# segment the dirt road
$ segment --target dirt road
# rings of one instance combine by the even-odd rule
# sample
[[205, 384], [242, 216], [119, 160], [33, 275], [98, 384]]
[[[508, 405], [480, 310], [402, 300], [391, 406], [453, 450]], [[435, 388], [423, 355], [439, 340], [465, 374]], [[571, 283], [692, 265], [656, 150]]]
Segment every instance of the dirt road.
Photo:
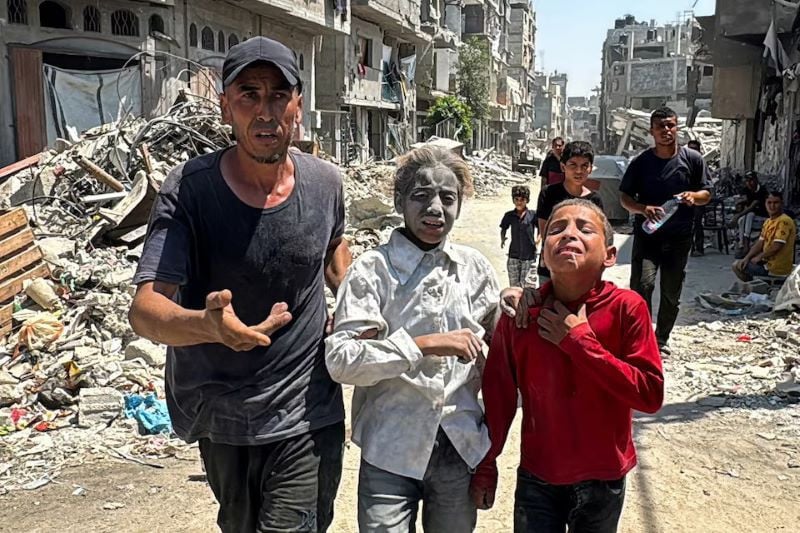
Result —
[[[778, 402], [768, 408], [708, 407], [680, 394], [691, 375], [678, 358], [666, 361], [668, 396], [665, 407], [656, 416], [637, 416], [635, 429], [640, 465], [630, 476], [621, 532], [691, 532], [710, 533], [800, 531], [800, 409], [798, 404]], [[29, 532], [69, 531], [118, 532], [213, 532], [216, 506], [208, 487], [201, 481], [191, 481], [202, 472], [194, 448], [183, 460], [164, 460], [162, 469], [104, 460], [64, 471], [56, 482], [36, 491], [15, 492], [0, 498], [0, 531]], [[506, 193], [500, 197], [472, 200], [466, 207], [454, 233], [456, 241], [472, 245], [489, 257], [497, 270], [502, 283], [506, 283], [505, 258], [499, 246], [498, 223], [503, 212], [511, 207]], [[478, 531], [488, 533], [511, 532], [513, 497], [519, 442], [519, 424], [517, 420], [500, 462], [501, 481], [494, 509], [479, 514]], [[348, 445], [332, 531], [338, 533], [356, 532], [356, 486], [359, 455], [357, 447]], [[732, 257], [712, 253], [689, 264], [683, 301], [688, 303], [700, 289], [724, 288], [732, 281], [727, 271]], [[618, 234], [617, 243], [621, 251], [620, 264], [607, 272], [607, 278], [627, 287], [630, 238]], [[683, 306], [679, 324], [691, 324], [705, 318], [688, 304]], [[691, 350], [693, 345], [710, 339], [683, 339], [675, 350]], [[85, 495], [72, 495], [77, 486], [85, 489]]]

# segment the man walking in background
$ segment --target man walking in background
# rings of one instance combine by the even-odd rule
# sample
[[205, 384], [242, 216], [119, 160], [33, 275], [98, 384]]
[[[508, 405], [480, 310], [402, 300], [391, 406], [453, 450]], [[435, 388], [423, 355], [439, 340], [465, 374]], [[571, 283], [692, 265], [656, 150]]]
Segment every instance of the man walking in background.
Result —
[[[626, 171], [620, 186], [622, 205], [635, 216], [633, 248], [632, 253], [630, 287], [644, 298], [652, 314], [652, 297], [658, 272], [661, 271], [661, 290], [656, 329], [656, 337], [663, 355], [669, 355], [668, 341], [677, 317], [687, 261], [691, 247], [694, 215], [693, 207], [707, 204], [711, 198], [706, 167], [700, 154], [693, 150], [678, 146], [678, 121], [676, 112], [664, 106], [651, 114], [651, 133], [655, 141], [655, 147], [645, 151], [633, 160]], [[641, 226], [646, 221], [659, 222], [667, 215], [661, 206], [673, 198], [681, 202], [676, 211], [652, 234], [647, 234]]]
[[539, 174], [542, 179], [541, 187], [543, 191], [545, 186], [562, 182], [564, 179], [564, 174], [561, 165], [561, 158], [565, 143], [563, 137], [556, 137], [551, 144], [551, 150], [543, 162]]

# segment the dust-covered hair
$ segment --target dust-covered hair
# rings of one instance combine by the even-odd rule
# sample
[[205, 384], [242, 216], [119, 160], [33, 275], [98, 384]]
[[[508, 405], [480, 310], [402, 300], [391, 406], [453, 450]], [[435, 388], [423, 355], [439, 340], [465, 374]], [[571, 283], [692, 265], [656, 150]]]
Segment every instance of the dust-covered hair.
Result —
[[544, 234], [547, 235], [550, 223], [558, 210], [568, 207], [576, 206], [588, 209], [592, 211], [598, 216], [602, 223], [605, 236], [605, 246], [613, 246], [613, 241], [614, 233], [613, 228], [603, 210], [595, 204], [588, 200], [581, 198], [573, 198], [558, 203], [552, 210], [551, 214], [546, 223]]
[[441, 166], [450, 169], [455, 175], [459, 185], [459, 200], [471, 196], [473, 189], [473, 180], [469, 167], [465, 161], [453, 152], [440, 147], [430, 147], [426, 146], [415, 149], [399, 158], [398, 165], [394, 180], [394, 187], [395, 197], [401, 197], [406, 195], [413, 185], [417, 174], [422, 168], [433, 168]]

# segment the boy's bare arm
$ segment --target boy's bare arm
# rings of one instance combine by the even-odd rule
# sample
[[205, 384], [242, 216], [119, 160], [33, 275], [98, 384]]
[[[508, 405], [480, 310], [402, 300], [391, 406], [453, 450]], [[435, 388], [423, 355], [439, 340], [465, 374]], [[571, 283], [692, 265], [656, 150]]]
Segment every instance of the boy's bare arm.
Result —
[[205, 343], [221, 343], [236, 351], [246, 351], [259, 346], [268, 346], [271, 342], [269, 335], [289, 322], [291, 318], [284, 303], [274, 305], [268, 317], [260, 324], [250, 327], [242, 323], [236, 315], [231, 304], [232, 296], [229, 290], [210, 293], [206, 299], [206, 306], [204, 310], [189, 310], [172, 301], [178, 289], [177, 285], [156, 281], [142, 283], [137, 289], [129, 314], [129, 320], [136, 334], [151, 340], [172, 346], [188, 346]]

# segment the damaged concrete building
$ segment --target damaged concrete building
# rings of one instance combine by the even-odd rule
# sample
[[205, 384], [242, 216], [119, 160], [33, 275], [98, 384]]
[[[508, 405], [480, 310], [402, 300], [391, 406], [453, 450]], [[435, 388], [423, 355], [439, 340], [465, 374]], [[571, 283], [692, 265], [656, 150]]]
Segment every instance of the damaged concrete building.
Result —
[[318, 134], [323, 149], [341, 161], [362, 162], [371, 157], [382, 159], [404, 152], [415, 139], [416, 103], [415, 75], [417, 52], [431, 44], [431, 37], [421, 29], [419, 0], [353, 0], [352, 5], [351, 33], [322, 39], [319, 61], [317, 65], [319, 80], [317, 100], [322, 116], [322, 126]]
[[717, 0], [715, 15], [702, 21], [705, 29], [703, 41], [713, 59], [715, 71], [712, 112], [714, 117], [724, 119], [720, 165], [738, 174], [751, 169], [758, 172], [772, 185], [782, 188], [787, 202], [796, 206], [800, 201], [800, 100], [798, 96], [800, 73], [800, 20], [797, 3], [762, 0]]
[[227, 48], [254, 35], [265, 35], [280, 40], [296, 52], [304, 85], [306, 112], [301, 136], [308, 139], [319, 122], [314, 99], [315, 83], [316, 45], [323, 35], [349, 34], [348, 2], [274, 1], [243, 0], [235, 4], [214, 0], [114, 0], [101, 2], [97, 0], [5, 0], [0, 5], [0, 93], [11, 96], [0, 103], [0, 166], [40, 152], [57, 138], [75, 139], [80, 132], [97, 125], [117, 119], [120, 112], [152, 116], [164, 110], [183, 86], [211, 97], [221, 87], [218, 76]]
[[600, 102], [602, 141], [613, 143], [613, 139], [607, 139], [606, 131], [613, 109], [624, 108], [642, 111], [651, 111], [666, 104], [682, 115], [688, 115], [691, 108], [693, 116], [701, 110], [710, 108], [714, 66], [694, 57], [700, 32], [692, 12], [686, 12], [681, 15], [681, 19], [672, 24], [657, 25], [655, 21], [640, 22], [630, 15], [617, 19], [614, 28], [608, 30], [603, 47], [601, 74], [602, 78]]
[[560, 74], [556, 73], [551, 75], [541, 73], [537, 73], [535, 77], [534, 112], [534, 127], [537, 140], [551, 140], [557, 137], [562, 137], [566, 135], [566, 120], [567, 98], [566, 89], [568, 80], [566, 74]]
[[453, 120], [428, 127], [426, 124], [427, 113], [437, 99], [446, 96], [455, 94], [457, 89], [458, 50], [461, 45], [463, 5], [461, 1], [429, 0], [422, 0], [420, 19], [422, 30], [431, 37], [431, 42], [427, 43], [418, 53], [416, 71], [417, 108], [416, 133], [416, 141], [423, 141], [432, 135], [454, 138], [457, 126]]
[[490, 117], [486, 120], [477, 122], [474, 129], [472, 146], [477, 149], [493, 148], [503, 153], [511, 153], [528, 132], [533, 106], [532, 78], [535, 40], [535, 17], [532, 4], [523, 0], [466, 0], [462, 28], [462, 38], [475, 37], [487, 41], [490, 51], [489, 63], [486, 67], [489, 74]]

